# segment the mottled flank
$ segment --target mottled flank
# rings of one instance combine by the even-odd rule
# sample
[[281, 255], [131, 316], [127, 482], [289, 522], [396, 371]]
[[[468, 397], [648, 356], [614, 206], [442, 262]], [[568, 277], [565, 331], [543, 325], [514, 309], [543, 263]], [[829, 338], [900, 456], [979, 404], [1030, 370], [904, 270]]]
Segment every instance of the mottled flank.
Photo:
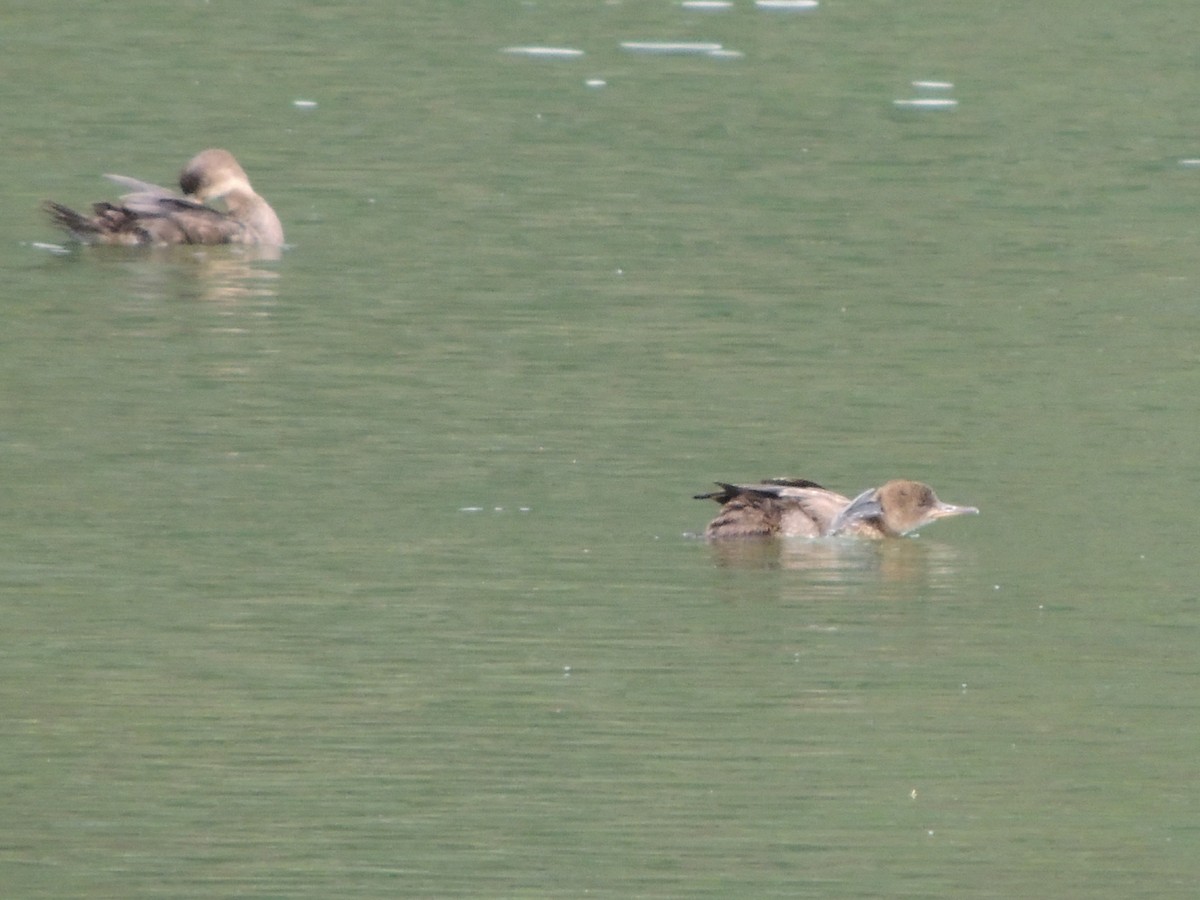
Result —
[[711, 499], [721, 504], [721, 510], [704, 532], [709, 539], [760, 537], [799, 537], [850, 536], [872, 538], [901, 536], [937, 519], [979, 512], [975, 507], [957, 506], [941, 502], [929, 485], [909, 480], [893, 480], [863, 492], [852, 500], [805, 479], [781, 478], [740, 485], [717, 482], [722, 490], [696, 495], [696, 499]]
[[[88, 216], [53, 201], [46, 202], [45, 208], [55, 223], [82, 243], [123, 245], [224, 244], [228, 243], [273, 246], [280, 246], [285, 241], [282, 226], [271, 205], [254, 191], [246, 174], [231, 153], [220, 149], [208, 149], [196, 155], [180, 173], [180, 184], [184, 197], [166, 188], [121, 175], [106, 175], [109, 179], [132, 191], [115, 203], [101, 202], [94, 204], [92, 216]], [[205, 204], [216, 200], [224, 201], [224, 211]]]

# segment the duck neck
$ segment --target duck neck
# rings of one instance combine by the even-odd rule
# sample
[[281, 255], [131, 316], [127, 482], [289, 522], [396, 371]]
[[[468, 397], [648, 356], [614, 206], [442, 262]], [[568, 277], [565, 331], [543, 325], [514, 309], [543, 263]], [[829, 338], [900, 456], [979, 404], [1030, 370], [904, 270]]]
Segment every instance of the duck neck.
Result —
[[230, 192], [223, 198], [230, 215], [243, 223], [256, 234], [260, 243], [267, 244], [281, 245], [284, 241], [282, 226], [275, 212], [263, 198], [252, 190]]

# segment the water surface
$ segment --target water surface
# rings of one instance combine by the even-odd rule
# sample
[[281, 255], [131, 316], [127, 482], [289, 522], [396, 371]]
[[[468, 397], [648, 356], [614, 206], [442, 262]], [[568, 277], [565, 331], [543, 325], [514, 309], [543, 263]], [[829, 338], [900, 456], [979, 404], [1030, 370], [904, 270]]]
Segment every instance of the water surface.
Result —
[[[152, 4], [87, 12], [55, 2], [13, 9], [5, 36], [5, 290], [0, 345], [0, 579], [4, 794], [0, 871], [9, 897], [648, 896], [1188, 896], [1196, 882], [1196, 569], [1190, 534], [1196, 466], [1195, 211], [1194, 23], [1175, 5], [1106, 3], [972, 7], [931, 2], [829, 4], [797, 16], [737, 4], [720, 14], [670, 3]], [[52, 254], [32, 244], [56, 239], [36, 207], [45, 197], [79, 205], [110, 195], [102, 171], [165, 182], [199, 148], [228, 146], [280, 212], [292, 246], [276, 261], [223, 250]], [[694, 538], [716, 507], [690, 499], [711, 481], [802, 475], [851, 494], [896, 475], [922, 479], [983, 515], [939, 524], [911, 541], [713, 548]], [[952, 82], [953, 110], [896, 109], [919, 81]], [[627, 53], [623, 41], [721, 45], [742, 57]], [[504, 53], [506, 47], [579, 48], [572, 58]]]

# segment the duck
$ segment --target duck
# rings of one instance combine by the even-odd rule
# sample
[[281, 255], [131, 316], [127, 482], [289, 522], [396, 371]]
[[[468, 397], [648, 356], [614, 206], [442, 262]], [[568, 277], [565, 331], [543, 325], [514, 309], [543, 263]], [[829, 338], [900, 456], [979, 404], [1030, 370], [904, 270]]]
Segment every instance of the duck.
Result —
[[843, 536], [876, 539], [904, 536], [935, 520], [957, 516], [979, 514], [978, 508], [944, 503], [928, 484], [906, 479], [895, 479], [862, 492], [852, 499], [828, 489], [813, 481], [799, 478], [774, 478], [751, 484], [716, 483], [721, 490], [695, 495], [696, 499], [713, 500], [721, 504], [721, 510], [705, 529], [705, 537], [712, 541], [730, 538], [803, 537], [810, 538]]
[[[212, 147], [193, 156], [178, 177], [183, 197], [166, 188], [125, 176], [109, 174], [104, 177], [129, 190], [117, 203], [101, 202], [94, 204], [92, 217], [50, 200], [43, 205], [55, 224], [67, 231], [75, 240], [87, 244], [131, 245], [228, 244], [283, 246], [284, 234], [280, 219], [265, 199], [255, 192], [243, 168], [229, 151]], [[206, 204], [217, 199], [224, 201], [225, 211]]]

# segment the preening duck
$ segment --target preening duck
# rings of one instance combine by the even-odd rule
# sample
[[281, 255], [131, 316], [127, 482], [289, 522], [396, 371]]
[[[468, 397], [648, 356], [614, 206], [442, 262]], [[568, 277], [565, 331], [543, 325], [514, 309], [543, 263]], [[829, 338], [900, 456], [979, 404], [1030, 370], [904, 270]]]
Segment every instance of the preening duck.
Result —
[[[94, 204], [91, 217], [58, 203], [49, 200], [45, 206], [53, 221], [82, 243], [127, 245], [218, 244], [237, 244], [279, 246], [284, 242], [283, 228], [274, 210], [253, 188], [245, 172], [231, 153], [222, 149], [207, 149], [196, 155], [181, 172], [179, 181], [183, 196], [163, 187], [124, 176], [110, 174], [105, 176], [130, 191], [116, 203], [102, 202]], [[206, 204], [214, 200], [223, 200], [225, 211]]]

